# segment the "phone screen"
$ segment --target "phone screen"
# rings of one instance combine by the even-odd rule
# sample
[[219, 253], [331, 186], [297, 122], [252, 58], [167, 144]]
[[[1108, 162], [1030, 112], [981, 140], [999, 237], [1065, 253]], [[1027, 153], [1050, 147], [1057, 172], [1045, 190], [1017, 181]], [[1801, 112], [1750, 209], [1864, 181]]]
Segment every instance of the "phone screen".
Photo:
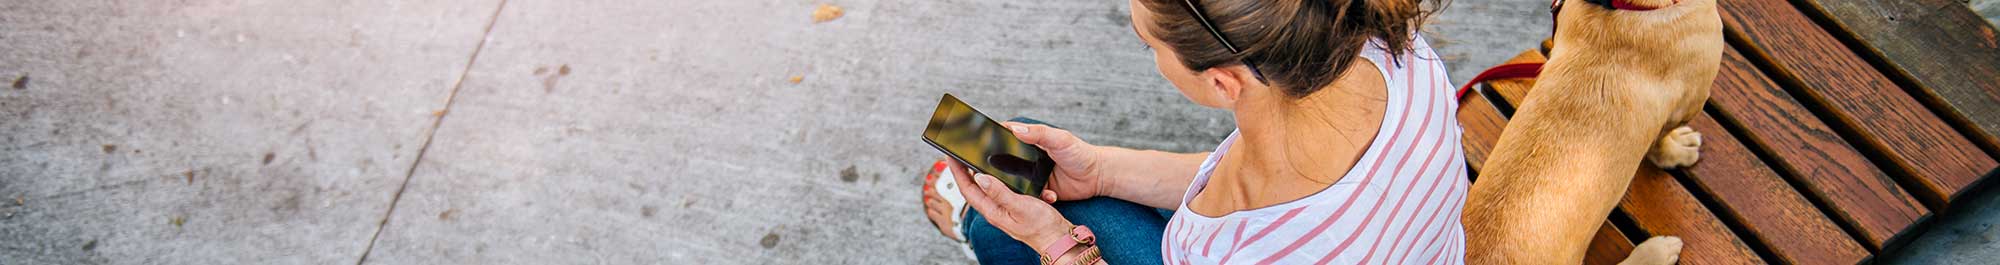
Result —
[[1038, 147], [1021, 142], [1011, 131], [987, 116], [980, 113], [950, 94], [945, 94], [935, 112], [924, 134], [925, 140], [972, 170], [994, 176], [1017, 193], [1038, 197], [1055, 163]]

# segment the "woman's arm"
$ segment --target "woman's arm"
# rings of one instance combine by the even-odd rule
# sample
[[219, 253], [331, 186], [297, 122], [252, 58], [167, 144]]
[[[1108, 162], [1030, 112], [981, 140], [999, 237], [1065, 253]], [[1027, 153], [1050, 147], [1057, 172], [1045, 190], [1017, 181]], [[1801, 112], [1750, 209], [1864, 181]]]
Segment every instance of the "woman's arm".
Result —
[[1208, 153], [1186, 154], [1091, 145], [1067, 131], [1042, 125], [1005, 122], [1022, 142], [1035, 145], [1045, 150], [1057, 164], [1048, 188], [1054, 196], [1044, 200], [1079, 200], [1099, 196], [1106, 196], [1134, 202], [1152, 207], [1170, 209], [1178, 208], [1181, 196]]
[[1100, 188], [1102, 195], [1157, 208], [1170, 209], [1178, 208], [1182, 198], [1192, 179], [1210, 152], [1186, 154], [1151, 150], [1140, 150], [1108, 146], [1100, 146], [1102, 159], [1098, 161], [1098, 172], [1103, 179]]

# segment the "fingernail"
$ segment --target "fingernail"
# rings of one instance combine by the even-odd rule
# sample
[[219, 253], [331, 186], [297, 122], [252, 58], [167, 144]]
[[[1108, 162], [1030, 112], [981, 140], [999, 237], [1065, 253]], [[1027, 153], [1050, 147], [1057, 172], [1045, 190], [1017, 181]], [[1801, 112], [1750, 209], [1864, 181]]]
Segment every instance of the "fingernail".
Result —
[[1027, 128], [1025, 126], [1017, 125], [1008, 125], [1009, 129], [1014, 131], [1018, 133], [1026, 132]]
[[983, 174], [975, 174], [974, 179], [976, 184], [983, 188], [989, 188], [990, 185], [987, 179], [991, 176], [981, 173]]

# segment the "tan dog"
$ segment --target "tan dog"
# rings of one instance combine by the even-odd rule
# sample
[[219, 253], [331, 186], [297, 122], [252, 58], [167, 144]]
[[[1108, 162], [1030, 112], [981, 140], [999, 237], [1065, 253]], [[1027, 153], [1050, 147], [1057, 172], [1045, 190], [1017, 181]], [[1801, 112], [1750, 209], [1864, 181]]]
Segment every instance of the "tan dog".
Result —
[[[1476, 264], [1579, 264], [1594, 233], [1622, 197], [1643, 159], [1668, 168], [1690, 165], [1695, 161], [1700, 135], [1682, 125], [1700, 112], [1718, 69], [1725, 45], [1715, 0], [1610, 0], [1622, 9], [1615, 10], [1602, 3], [1573, 0], [1559, 6], [1554, 48], [1532, 91], [1523, 99], [1483, 168], [1479, 181], [1470, 188], [1465, 216], [1468, 262]], [[1640, 245], [1625, 264], [1669, 264], [1678, 260], [1680, 240], [1665, 236]]]

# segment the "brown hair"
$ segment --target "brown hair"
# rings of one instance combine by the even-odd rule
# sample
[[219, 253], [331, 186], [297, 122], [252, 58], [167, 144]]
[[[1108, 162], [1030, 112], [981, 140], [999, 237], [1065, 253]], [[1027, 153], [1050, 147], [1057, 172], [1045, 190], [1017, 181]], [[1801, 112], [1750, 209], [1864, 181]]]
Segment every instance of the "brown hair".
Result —
[[[1384, 47], [1394, 58], [1411, 49], [1411, 33], [1436, 9], [1423, 7], [1425, 1], [1431, 1], [1433, 6], [1442, 7], [1442, 0], [1139, 0], [1154, 16], [1154, 34], [1176, 52], [1185, 66], [1194, 71], [1203, 71], [1209, 68], [1247, 62], [1258, 71], [1269, 85], [1282, 88], [1287, 95], [1296, 98], [1309, 95], [1339, 78], [1343, 70], [1349, 68], [1365, 44], [1372, 38], [1380, 38]], [[1232, 53], [1186, 9], [1186, 1], [1194, 1], [1209, 21], [1241, 52]]]

